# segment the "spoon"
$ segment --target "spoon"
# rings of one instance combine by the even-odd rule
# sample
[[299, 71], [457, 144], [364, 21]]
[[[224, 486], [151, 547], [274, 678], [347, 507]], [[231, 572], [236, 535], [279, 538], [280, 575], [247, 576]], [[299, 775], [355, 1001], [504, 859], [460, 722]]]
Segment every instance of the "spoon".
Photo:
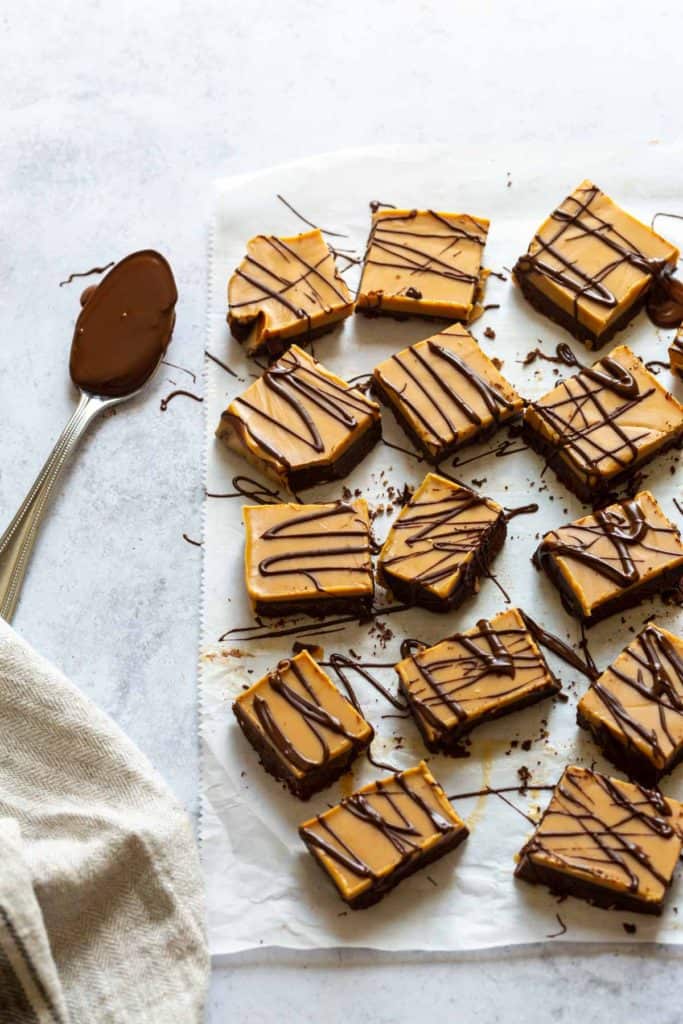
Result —
[[11, 622], [41, 523], [56, 485], [81, 439], [95, 418], [103, 412], [140, 394], [154, 374], [169, 344], [175, 320], [176, 286], [170, 266], [160, 254], [150, 249], [130, 255], [117, 264], [97, 286], [86, 289], [81, 299], [83, 306], [75, 327], [70, 356], [70, 376], [80, 395], [78, 405], [13, 519], [0, 539], [0, 616]]

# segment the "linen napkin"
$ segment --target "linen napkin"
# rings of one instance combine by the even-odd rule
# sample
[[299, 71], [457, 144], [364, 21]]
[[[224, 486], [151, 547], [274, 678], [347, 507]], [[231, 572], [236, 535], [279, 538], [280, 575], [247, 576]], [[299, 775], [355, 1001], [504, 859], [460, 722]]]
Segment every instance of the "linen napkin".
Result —
[[0, 1021], [4, 1024], [190, 1024], [201, 1021], [209, 966], [204, 927], [203, 888], [194, 837], [185, 813], [143, 755], [110, 720], [0, 619]]

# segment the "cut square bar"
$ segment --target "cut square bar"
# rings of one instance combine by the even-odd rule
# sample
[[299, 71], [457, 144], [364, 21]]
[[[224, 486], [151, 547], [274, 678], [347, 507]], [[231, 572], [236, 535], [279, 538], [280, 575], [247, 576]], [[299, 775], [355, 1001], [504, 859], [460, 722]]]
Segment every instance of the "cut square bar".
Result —
[[471, 320], [482, 291], [482, 259], [489, 226], [488, 220], [464, 214], [437, 212], [430, 210], [389, 210], [374, 212], [366, 250], [356, 309], [360, 312], [375, 314], [414, 315], [465, 321]]
[[369, 610], [374, 592], [371, 558], [370, 524], [367, 504], [362, 498], [354, 501], [306, 505], [286, 504], [243, 506], [243, 516], [246, 530], [245, 571], [247, 589], [256, 616], [352, 614], [361, 616]]
[[461, 738], [477, 726], [535, 703], [559, 692], [561, 685], [549, 668], [520, 611], [513, 607], [500, 613], [490, 621], [481, 619], [475, 628], [463, 633], [458, 633], [435, 645], [412, 654], [396, 665], [400, 689], [407, 701], [428, 749], [435, 753], [455, 754], [459, 751]]
[[276, 358], [296, 339], [306, 340], [320, 335], [353, 312], [354, 298], [337, 270], [334, 256], [319, 230], [315, 229], [292, 237], [257, 235], [248, 242], [246, 256], [231, 276], [228, 287], [228, 322], [232, 333], [245, 347], [250, 356], [264, 355], [270, 359]]
[[677, 801], [666, 799], [659, 793], [576, 766], [568, 765], [533, 836], [520, 852], [516, 876], [532, 883], [547, 885], [555, 895], [570, 895], [585, 899], [597, 906], [660, 915], [681, 851], [682, 806]]
[[293, 492], [346, 476], [366, 455], [381, 436], [380, 407], [357, 388], [352, 387], [295, 345], [234, 400], [223, 413], [216, 433], [218, 438], [260, 470]]
[[373, 386], [377, 394], [391, 409], [400, 425], [417, 448], [432, 462], [436, 462], [465, 445], [487, 439], [504, 423], [517, 415], [525, 403], [464, 327], [454, 324], [438, 334], [418, 342], [396, 354], [377, 366], [373, 372]]
[[578, 724], [589, 730], [604, 753], [615, 765], [645, 785], [655, 785], [683, 759], [683, 640], [651, 621], [591, 686], [579, 701], [577, 713]]
[[433, 611], [444, 612], [454, 609], [479, 588], [481, 576], [487, 574], [490, 564], [505, 540], [506, 526], [504, 509], [491, 499], [482, 497], [472, 490], [433, 473], [429, 473], [393, 523], [379, 556], [378, 567], [380, 578], [398, 600], [409, 605], [420, 605]]
[[513, 270], [514, 279], [531, 305], [567, 330], [590, 348], [599, 348], [625, 327], [643, 306], [655, 275], [673, 270], [679, 257], [678, 249], [647, 226], [626, 212], [590, 181], [584, 181], [560, 205], [540, 227], [531, 242], [527, 253], [519, 258]]
[[313, 856], [335, 885], [340, 896], [352, 909], [366, 908], [378, 902], [403, 879], [431, 863], [459, 845], [468, 836], [468, 829], [451, 806], [444, 791], [423, 762], [417, 766], [369, 784], [334, 807], [301, 825], [299, 834]]
[[528, 406], [524, 414], [524, 439], [543, 456], [562, 482], [582, 500], [594, 502], [631, 477], [636, 470], [650, 461], [658, 454], [678, 444], [683, 436], [683, 406], [671, 395], [628, 347], [619, 346], [603, 359], [557, 385], [551, 392]]
[[683, 575], [683, 543], [678, 529], [664, 514], [650, 491], [642, 491], [633, 498], [616, 503], [546, 534], [532, 558], [536, 567], [544, 570], [559, 591], [563, 604], [569, 613], [590, 625], [614, 613], [637, 605], [647, 596], [676, 585]]
[[263, 767], [276, 778], [283, 780], [294, 795], [303, 800], [330, 785], [344, 773], [355, 758], [369, 746], [374, 734], [372, 727], [338, 689], [306, 650], [292, 658], [281, 661], [276, 668], [238, 696], [233, 705], [233, 711], [246, 737], [259, 755]]

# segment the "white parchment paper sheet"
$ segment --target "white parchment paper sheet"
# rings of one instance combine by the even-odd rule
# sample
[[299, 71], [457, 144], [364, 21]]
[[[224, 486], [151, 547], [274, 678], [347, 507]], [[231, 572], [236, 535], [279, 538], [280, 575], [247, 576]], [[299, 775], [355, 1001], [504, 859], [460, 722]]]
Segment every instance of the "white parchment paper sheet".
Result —
[[[540, 941], [566, 928], [565, 940], [683, 942], [683, 892], [679, 879], [660, 920], [603, 911], [571, 898], [560, 905], [548, 892], [513, 880], [514, 857], [532, 828], [526, 819], [494, 796], [455, 800], [472, 833], [460, 850], [409, 879], [375, 909], [349, 913], [297, 838], [297, 824], [379, 774], [363, 758], [343, 781], [303, 805], [265, 773], [234, 721], [229, 705], [237, 692], [290, 652], [295, 635], [259, 643], [222, 635], [253, 622], [244, 589], [241, 498], [208, 498], [206, 503], [201, 667], [202, 855], [207, 884], [211, 950], [219, 955], [265, 945], [299, 948], [359, 946], [389, 950], [461, 950]], [[450, 149], [423, 147], [347, 151], [219, 183], [210, 268], [209, 350], [230, 366], [239, 379], [207, 361], [206, 449], [208, 493], [230, 494], [235, 474], [257, 475], [245, 463], [216, 442], [213, 435], [222, 410], [258, 371], [230, 336], [225, 321], [227, 279], [244, 254], [246, 239], [260, 232], [292, 234], [305, 228], [275, 196], [280, 193], [313, 222], [349, 235], [335, 244], [362, 252], [368, 229], [370, 200], [484, 215], [492, 220], [484, 262], [497, 271], [511, 267], [545, 215], [586, 176], [647, 222], [656, 211], [683, 212], [680, 184], [681, 150], [651, 145], [636, 152], [551, 154], [533, 148], [474, 151], [461, 144]], [[449, 794], [517, 784], [519, 768], [528, 767], [536, 784], [554, 783], [568, 761], [607, 767], [590, 738], [575, 725], [575, 706], [588, 681], [548, 654], [570, 697], [568, 703], [546, 702], [475, 730], [468, 759], [429, 758], [430, 766]], [[547, 628], [576, 644], [578, 625], [563, 612], [556, 591], [529, 561], [541, 533], [586, 511], [549, 472], [541, 479], [542, 461], [531, 451], [500, 458], [488, 455], [450, 471], [508, 507], [538, 501], [539, 513], [514, 519], [494, 571], [512, 598]], [[486, 351], [504, 361], [503, 372], [529, 399], [542, 395], [557, 381], [556, 367], [543, 361], [522, 367], [522, 357], [539, 343], [550, 354], [558, 341], [568, 341], [582, 361], [595, 358], [524, 302], [508, 281], [490, 278], [485, 302], [499, 304], [471, 328]], [[365, 660], [394, 663], [404, 635], [431, 643], [505, 607], [504, 597], [491, 580], [485, 580], [478, 596], [447, 617], [413, 609], [384, 619], [386, 627], [353, 625], [320, 638], [327, 652], [355, 650]], [[427, 322], [352, 317], [339, 329], [315, 342], [316, 357], [345, 378], [366, 372], [393, 352], [440, 329]], [[378, 758], [406, 767], [427, 754], [412, 721], [381, 717], [393, 711], [359, 676], [356, 689], [378, 734], [373, 750]], [[387, 502], [386, 485], [418, 484], [429, 467], [380, 443], [345, 483], [377, 505]], [[680, 627], [680, 611], [655, 601], [598, 625], [589, 634], [591, 650], [600, 668], [610, 661], [652, 612], [668, 628]], [[646, 480], [667, 513], [680, 522], [672, 499], [678, 493], [677, 454], [669, 454], [647, 469]], [[642, 314], [619, 338], [645, 359], [665, 359], [669, 332], [657, 331]], [[532, 814], [545, 804], [549, 794], [531, 792], [512, 801]], [[660, 219], [657, 229], [682, 246], [683, 222]], [[306, 491], [306, 501], [336, 499], [342, 483]], [[408, 443], [387, 413], [382, 426], [389, 442]], [[683, 797], [683, 770], [663, 785], [669, 795]], [[382, 540], [395, 511], [376, 518], [375, 533]], [[494, 442], [464, 451], [463, 459], [483, 454]], [[377, 674], [393, 688], [394, 671], [381, 669]], [[660, 379], [682, 394], [666, 369]], [[626, 934], [623, 922], [636, 922], [636, 934]], [[485, 327], [495, 330], [495, 340], [484, 337]], [[298, 620], [305, 632], [311, 620]]]

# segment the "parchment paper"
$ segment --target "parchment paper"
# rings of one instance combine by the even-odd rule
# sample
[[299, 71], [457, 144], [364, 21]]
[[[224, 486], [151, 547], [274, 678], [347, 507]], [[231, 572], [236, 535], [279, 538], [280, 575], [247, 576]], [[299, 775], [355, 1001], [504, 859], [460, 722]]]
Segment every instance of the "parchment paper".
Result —
[[[571, 898], [560, 904], [546, 891], [513, 879], [514, 857], [532, 828], [526, 818], [494, 796], [454, 800], [472, 833], [461, 849], [405, 882], [375, 909], [349, 912], [298, 839], [296, 825], [381, 773], [362, 758], [340, 783], [303, 805], [265, 773], [229, 710], [233, 697], [289, 652], [296, 635], [311, 634], [311, 620], [300, 618], [301, 633], [266, 642], [237, 639], [226, 631], [253, 623], [243, 584], [242, 498], [207, 498], [205, 511], [203, 617], [201, 658], [202, 856], [207, 883], [211, 950], [216, 955], [267, 945], [299, 948], [359, 946], [389, 950], [461, 950], [539, 941], [556, 934], [575, 941], [683, 941], [683, 889], [677, 879], [663, 917], [654, 919], [596, 909]], [[293, 234], [305, 227], [275, 196], [279, 192], [314, 223], [349, 235], [333, 243], [362, 252], [368, 229], [370, 200], [486, 215], [492, 221], [484, 263], [505, 274], [547, 213], [585, 177], [590, 177], [629, 210], [648, 221], [656, 211], [683, 212], [678, 175], [681, 151], [652, 145], [637, 152], [551, 154], [533, 149], [473, 151], [459, 144], [451, 149], [423, 147], [347, 151], [219, 183], [211, 254], [208, 348], [240, 378], [207, 361], [206, 477], [209, 494], [230, 494], [235, 474], [259, 475], [213, 439], [221, 411], [258, 371], [230, 336], [225, 321], [227, 279], [244, 254], [246, 239], [259, 232]], [[610, 769], [587, 734], [575, 725], [575, 704], [588, 682], [549, 654], [570, 701], [548, 701], [475, 730], [467, 759], [429, 756], [430, 767], [450, 795], [517, 784], [519, 769], [526, 767], [537, 785], [555, 782], [568, 761]], [[509, 596], [546, 627], [575, 644], [579, 638], [578, 624], [563, 612], [555, 589], [530, 564], [540, 534], [586, 511], [549, 471], [541, 480], [542, 460], [527, 450], [501, 459], [488, 455], [448, 471], [509, 507], [538, 501], [539, 513], [514, 519], [494, 571]], [[545, 361], [522, 367], [520, 360], [539, 343], [550, 354], [558, 341], [568, 341], [583, 362], [595, 357], [524, 303], [509, 280], [490, 279], [485, 302], [499, 304], [471, 327], [486, 352], [503, 360], [503, 373], [530, 399], [541, 395], [556, 383], [558, 368]], [[404, 635], [431, 643], [505, 607], [505, 597], [491, 580], [483, 580], [480, 594], [446, 617], [415, 609], [319, 637], [327, 652], [355, 650], [364, 660], [395, 663]], [[394, 351], [440, 329], [428, 322], [352, 317], [339, 329], [315, 342], [316, 357], [345, 378], [366, 372]], [[353, 679], [365, 710], [377, 732], [374, 756], [406, 767], [427, 753], [411, 720], [382, 717], [394, 711], [361, 678]], [[387, 503], [386, 485], [418, 484], [430, 467], [381, 444], [343, 483], [362, 492], [374, 505]], [[668, 628], [681, 628], [680, 611], [656, 601], [600, 624], [589, 632], [590, 650], [602, 669], [653, 614]], [[645, 485], [653, 490], [667, 514], [680, 522], [672, 498], [680, 491], [675, 453], [647, 468]], [[665, 359], [669, 333], [655, 330], [643, 313], [619, 338], [646, 359]], [[512, 802], [533, 816], [547, 803], [548, 793], [511, 794]], [[305, 492], [305, 501], [336, 499], [343, 484], [331, 484]], [[682, 246], [683, 222], [660, 219], [657, 229]], [[408, 445], [390, 415], [384, 414], [383, 429], [388, 441]], [[683, 797], [683, 769], [662, 785], [670, 796]], [[465, 450], [463, 460], [482, 454], [506, 437], [505, 430], [489, 444]], [[375, 535], [382, 540], [396, 509], [375, 519]], [[660, 379], [681, 397], [681, 388], [664, 369]], [[390, 668], [376, 673], [393, 688], [396, 678]], [[624, 922], [637, 924], [635, 934], [625, 932]]]

